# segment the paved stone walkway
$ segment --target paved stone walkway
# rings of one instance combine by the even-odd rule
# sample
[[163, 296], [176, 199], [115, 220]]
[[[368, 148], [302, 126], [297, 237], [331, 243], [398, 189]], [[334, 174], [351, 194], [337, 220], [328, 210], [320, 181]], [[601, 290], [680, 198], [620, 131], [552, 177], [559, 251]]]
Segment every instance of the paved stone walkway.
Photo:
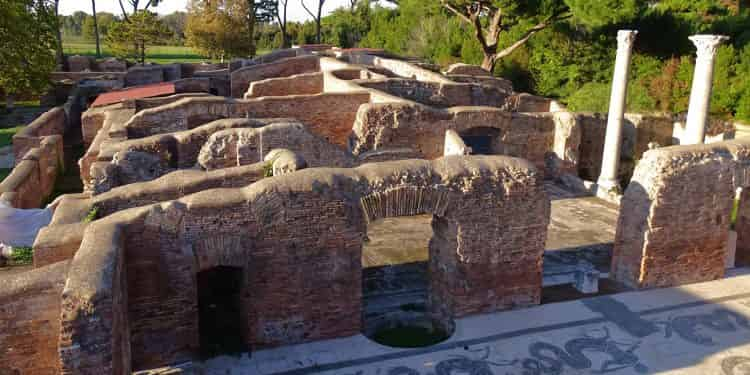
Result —
[[739, 270], [735, 276], [722, 280], [674, 288], [625, 293], [467, 318], [456, 321], [456, 331], [448, 341], [431, 347], [418, 349], [394, 349], [379, 345], [362, 336], [318, 342], [262, 351], [239, 357], [219, 357], [202, 364], [193, 365], [192, 370], [198, 374], [369, 375], [498, 375], [644, 374], [733, 375], [750, 374], [750, 270]]

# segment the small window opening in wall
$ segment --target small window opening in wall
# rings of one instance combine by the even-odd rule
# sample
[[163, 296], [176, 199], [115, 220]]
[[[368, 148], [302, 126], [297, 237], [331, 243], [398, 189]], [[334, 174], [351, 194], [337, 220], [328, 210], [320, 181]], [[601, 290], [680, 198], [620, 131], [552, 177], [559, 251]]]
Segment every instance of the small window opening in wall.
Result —
[[379, 344], [394, 347], [423, 347], [433, 345], [448, 339], [453, 331], [453, 323], [444, 319], [437, 319], [427, 310], [429, 243], [433, 236], [432, 215], [417, 215], [381, 219], [368, 223], [368, 231], [363, 250], [362, 260], [363, 272], [363, 329], [366, 336]]
[[223, 354], [235, 354], [246, 351], [242, 331], [241, 301], [240, 299], [243, 279], [242, 268], [219, 266], [198, 273], [199, 334], [200, 338], [200, 353], [203, 358], [208, 358]]
[[460, 136], [466, 145], [471, 148], [472, 154], [485, 155], [493, 155], [502, 154], [503, 151], [500, 146], [500, 130], [498, 129], [486, 127], [479, 127], [477, 128], [472, 128], [460, 133]]

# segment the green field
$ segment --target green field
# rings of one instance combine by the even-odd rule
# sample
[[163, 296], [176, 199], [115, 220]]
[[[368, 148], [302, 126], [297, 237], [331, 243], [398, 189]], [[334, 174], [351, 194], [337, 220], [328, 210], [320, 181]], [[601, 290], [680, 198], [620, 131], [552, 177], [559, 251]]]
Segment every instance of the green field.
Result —
[[[146, 61], [150, 62], [163, 64], [177, 62], [193, 62], [216, 61], [200, 55], [190, 47], [180, 46], [153, 46], [146, 49]], [[63, 40], [63, 49], [65, 54], [70, 55], [82, 55], [95, 56], [96, 48], [93, 42], [77, 40]], [[102, 53], [102, 57], [112, 57], [105, 43], [101, 43]]]

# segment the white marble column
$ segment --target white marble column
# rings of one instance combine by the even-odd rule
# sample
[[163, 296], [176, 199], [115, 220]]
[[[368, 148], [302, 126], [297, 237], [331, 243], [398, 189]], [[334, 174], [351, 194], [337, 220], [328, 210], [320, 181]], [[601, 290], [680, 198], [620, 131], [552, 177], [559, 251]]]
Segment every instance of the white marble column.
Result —
[[617, 36], [618, 46], [613, 78], [604, 148], [603, 153], [601, 173], [597, 183], [600, 190], [609, 191], [619, 188], [618, 178], [618, 172], [622, 139], [622, 132], [626, 102], [629, 71], [633, 43], [638, 32], [631, 30], [619, 30]]
[[710, 111], [710, 102], [712, 90], [714, 67], [714, 62], [718, 47], [723, 41], [729, 38], [725, 36], [715, 35], [694, 35], [689, 38], [695, 45], [697, 49], [697, 56], [691, 91], [687, 119], [685, 128], [680, 144], [704, 144], [705, 130]]

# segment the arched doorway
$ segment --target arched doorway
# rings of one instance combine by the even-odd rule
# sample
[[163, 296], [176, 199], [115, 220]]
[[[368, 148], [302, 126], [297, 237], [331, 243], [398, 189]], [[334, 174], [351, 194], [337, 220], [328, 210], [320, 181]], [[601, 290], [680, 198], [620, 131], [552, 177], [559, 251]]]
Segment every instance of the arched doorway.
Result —
[[432, 257], [449, 234], [444, 233], [440, 224], [445, 220], [432, 213], [439, 210], [438, 202], [446, 202], [444, 195], [428, 189], [400, 187], [373, 194], [363, 199], [366, 216], [366, 231], [362, 252], [362, 333], [382, 345], [397, 347], [423, 347], [436, 344], [449, 338], [453, 332], [454, 326], [450, 312], [442, 311], [431, 303], [431, 262], [438, 261]]
[[217, 355], [224, 354], [238, 353], [246, 350], [245, 341], [242, 335], [242, 317], [241, 292], [243, 281], [243, 271], [240, 267], [217, 266], [197, 273], [200, 347], [200, 355], [206, 359]]

